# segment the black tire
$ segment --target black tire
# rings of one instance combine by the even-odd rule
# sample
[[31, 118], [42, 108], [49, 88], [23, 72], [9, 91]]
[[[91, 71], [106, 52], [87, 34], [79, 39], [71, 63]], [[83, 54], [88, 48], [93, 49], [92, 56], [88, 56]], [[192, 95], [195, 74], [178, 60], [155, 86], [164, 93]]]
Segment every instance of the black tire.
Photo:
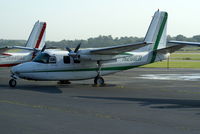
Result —
[[11, 79], [9, 82], [9, 86], [12, 87], [16, 87], [17, 83], [15, 79]]
[[67, 80], [61, 80], [56, 83], [58, 84], [71, 84], [71, 82]]
[[96, 78], [95, 76], [94, 83], [95, 85], [99, 85], [100, 86], [104, 85], [104, 79], [102, 77], [98, 76]]

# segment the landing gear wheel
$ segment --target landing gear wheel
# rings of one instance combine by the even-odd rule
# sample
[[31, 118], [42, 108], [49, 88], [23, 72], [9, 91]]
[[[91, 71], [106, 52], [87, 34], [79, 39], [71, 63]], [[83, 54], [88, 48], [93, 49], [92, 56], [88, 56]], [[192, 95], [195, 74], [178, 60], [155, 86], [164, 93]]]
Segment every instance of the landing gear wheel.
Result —
[[104, 85], [104, 79], [102, 77], [98, 76], [96, 78], [95, 76], [94, 83], [94, 84], [100, 86]]
[[57, 84], [71, 84], [71, 82], [67, 80], [61, 80], [57, 82], [59, 83]]
[[16, 87], [17, 83], [15, 79], [11, 79], [9, 82], [9, 86], [12, 87]]

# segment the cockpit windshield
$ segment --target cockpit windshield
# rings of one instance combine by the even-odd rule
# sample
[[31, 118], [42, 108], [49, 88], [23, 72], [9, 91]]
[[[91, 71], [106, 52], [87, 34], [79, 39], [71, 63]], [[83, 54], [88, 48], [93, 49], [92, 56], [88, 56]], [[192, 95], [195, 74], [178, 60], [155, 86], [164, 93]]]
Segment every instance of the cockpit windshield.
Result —
[[49, 59], [50, 55], [46, 53], [40, 53], [40, 54], [36, 56], [33, 60], [33, 62], [45, 63], [49, 63]]

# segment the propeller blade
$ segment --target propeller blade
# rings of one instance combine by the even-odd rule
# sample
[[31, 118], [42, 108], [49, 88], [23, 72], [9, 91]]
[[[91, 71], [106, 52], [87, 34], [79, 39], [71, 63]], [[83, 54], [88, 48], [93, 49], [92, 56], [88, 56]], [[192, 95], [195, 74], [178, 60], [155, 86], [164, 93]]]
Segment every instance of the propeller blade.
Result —
[[67, 51], [69, 52], [73, 51], [68, 47], [66, 47]]
[[81, 43], [79, 43], [74, 52], [77, 53], [81, 45]]
[[46, 49], [46, 45], [45, 44], [41, 51], [42, 52]]

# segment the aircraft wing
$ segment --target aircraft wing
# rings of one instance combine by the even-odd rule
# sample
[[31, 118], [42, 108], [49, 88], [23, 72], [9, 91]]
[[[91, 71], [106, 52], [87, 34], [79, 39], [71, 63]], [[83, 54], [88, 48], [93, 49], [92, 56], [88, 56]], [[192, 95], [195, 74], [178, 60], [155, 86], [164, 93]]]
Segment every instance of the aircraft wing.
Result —
[[32, 51], [36, 52], [41, 50], [38, 50], [40, 49], [27, 47], [19, 46], [9, 46], [11, 47], [0, 48], [0, 54], [8, 52], [18, 52], [22, 50]]
[[180, 45], [187, 45], [200, 46], [200, 42], [194, 42], [180, 41], [175, 41], [171, 40], [173, 41], [168, 41], [168, 43]]
[[26, 50], [28, 53], [28, 51], [35, 52], [40, 51], [33, 48], [21, 47], [6, 47], [4, 48], [0, 48], [0, 56], [7, 57], [7, 56], [11, 56], [12, 53], [16, 53], [21, 52], [24, 50]]
[[175, 46], [171, 46], [166, 48], [155, 50], [157, 53], [161, 53], [164, 54], [168, 53], [172, 53], [186, 46], [184, 45], [173, 45]]
[[26, 50], [35, 51], [39, 51], [39, 49], [37, 48], [26, 47], [20, 46], [11, 46], [13, 47], [8, 47], [6, 48], [11, 50], [12, 49], [17, 49]]
[[4, 53], [0, 53], [0, 58], [3, 58], [11, 56], [11, 54]]
[[0, 54], [5, 54], [3, 53], [11, 52], [13, 49], [6, 47], [4, 48], [0, 48]]
[[152, 44], [152, 43], [143, 42], [139, 42], [139, 43], [130, 44], [126, 45], [122, 45], [109, 47], [99, 48], [92, 50], [90, 50], [90, 53], [94, 54], [103, 55], [117, 55], [121, 53], [130, 51], [138, 49], [147, 45]]
[[12, 56], [6, 52], [10, 51], [9, 50], [8, 48], [0, 48], [0, 55], [1, 59], [3, 57]]

